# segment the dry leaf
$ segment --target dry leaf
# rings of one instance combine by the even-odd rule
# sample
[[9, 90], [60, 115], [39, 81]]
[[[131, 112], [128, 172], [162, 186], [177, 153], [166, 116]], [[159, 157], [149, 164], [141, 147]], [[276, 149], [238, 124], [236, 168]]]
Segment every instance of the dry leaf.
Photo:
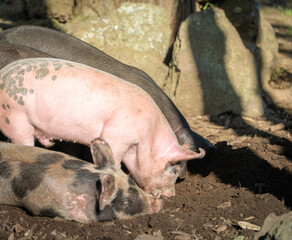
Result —
[[213, 229], [217, 232], [215, 233], [219, 233], [225, 231], [227, 229], [227, 225], [225, 224], [223, 224], [218, 227], [219, 228]]
[[246, 229], [255, 231], [259, 231], [261, 228], [260, 226], [253, 224], [250, 223], [245, 221], [237, 221], [238, 225], [243, 229]]
[[221, 204], [218, 206], [217, 205], [217, 209], [222, 208], [220, 209], [224, 209], [228, 207], [231, 207], [231, 201], [227, 201], [229, 202], [225, 202]]

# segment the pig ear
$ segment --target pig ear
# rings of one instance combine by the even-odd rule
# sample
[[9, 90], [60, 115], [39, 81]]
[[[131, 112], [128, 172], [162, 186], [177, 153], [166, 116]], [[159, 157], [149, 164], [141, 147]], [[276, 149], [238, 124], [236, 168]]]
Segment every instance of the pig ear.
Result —
[[113, 193], [114, 195], [115, 189], [115, 179], [113, 175], [109, 174], [100, 174], [100, 179], [101, 185], [99, 201], [99, 209], [100, 211], [104, 209], [107, 204], [108, 201], [111, 200]]
[[111, 149], [108, 143], [104, 140], [100, 138], [95, 138], [91, 143], [90, 148], [93, 160], [95, 164], [99, 167], [104, 168], [102, 167], [114, 166], [115, 164], [113, 154]]
[[204, 157], [206, 153], [204, 149], [200, 148], [199, 149], [200, 152], [198, 153], [188, 149], [188, 145], [184, 144], [183, 146], [174, 146], [169, 150], [168, 155], [169, 156], [168, 161], [172, 163], [174, 163], [185, 160], [189, 160], [193, 159], [202, 158]]

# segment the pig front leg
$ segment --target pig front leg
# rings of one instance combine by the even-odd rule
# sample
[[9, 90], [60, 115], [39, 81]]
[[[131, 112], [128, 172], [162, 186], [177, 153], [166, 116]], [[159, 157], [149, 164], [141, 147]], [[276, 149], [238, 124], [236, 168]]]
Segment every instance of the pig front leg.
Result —
[[13, 143], [31, 146], [34, 146], [34, 138], [35, 128], [29, 123], [27, 118], [25, 114], [19, 114], [13, 113], [15, 114], [8, 114], [4, 116], [3, 117], [0, 122], [0, 126], [2, 133], [8, 137]]

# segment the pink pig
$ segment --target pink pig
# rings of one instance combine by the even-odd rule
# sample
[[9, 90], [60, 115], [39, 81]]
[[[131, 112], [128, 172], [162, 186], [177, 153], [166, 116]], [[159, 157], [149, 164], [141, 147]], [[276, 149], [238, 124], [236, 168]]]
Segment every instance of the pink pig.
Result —
[[206, 154], [202, 148], [199, 153], [189, 150], [187, 145], [180, 146], [165, 117], [150, 96], [139, 87], [110, 74], [81, 64], [59, 59], [43, 58], [33, 58], [15, 61], [1, 69], [0, 74], [0, 130], [15, 143], [33, 146], [35, 137], [45, 146], [51, 146], [54, 140], [66, 140], [87, 145], [94, 139], [98, 137], [105, 139], [112, 149], [117, 167], [123, 161], [137, 183], [144, 190], [157, 196], [163, 195], [168, 196], [173, 196], [175, 192], [174, 185], [178, 175], [179, 161], [201, 158]]

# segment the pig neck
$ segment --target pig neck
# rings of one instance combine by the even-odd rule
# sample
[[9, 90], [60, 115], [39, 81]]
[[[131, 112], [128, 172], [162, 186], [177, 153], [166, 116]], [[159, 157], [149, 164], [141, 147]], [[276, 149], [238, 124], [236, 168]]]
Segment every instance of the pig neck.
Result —
[[155, 136], [153, 139], [152, 143], [150, 161], [143, 161], [142, 164], [139, 160], [139, 164], [141, 164], [141, 170], [144, 171], [147, 169], [149, 169], [145, 171], [149, 171], [149, 174], [154, 177], [161, 177], [170, 158], [170, 152], [173, 148], [178, 146], [178, 143], [176, 138], [170, 127], [166, 122], [161, 126], [159, 127], [159, 131], [156, 131]]

